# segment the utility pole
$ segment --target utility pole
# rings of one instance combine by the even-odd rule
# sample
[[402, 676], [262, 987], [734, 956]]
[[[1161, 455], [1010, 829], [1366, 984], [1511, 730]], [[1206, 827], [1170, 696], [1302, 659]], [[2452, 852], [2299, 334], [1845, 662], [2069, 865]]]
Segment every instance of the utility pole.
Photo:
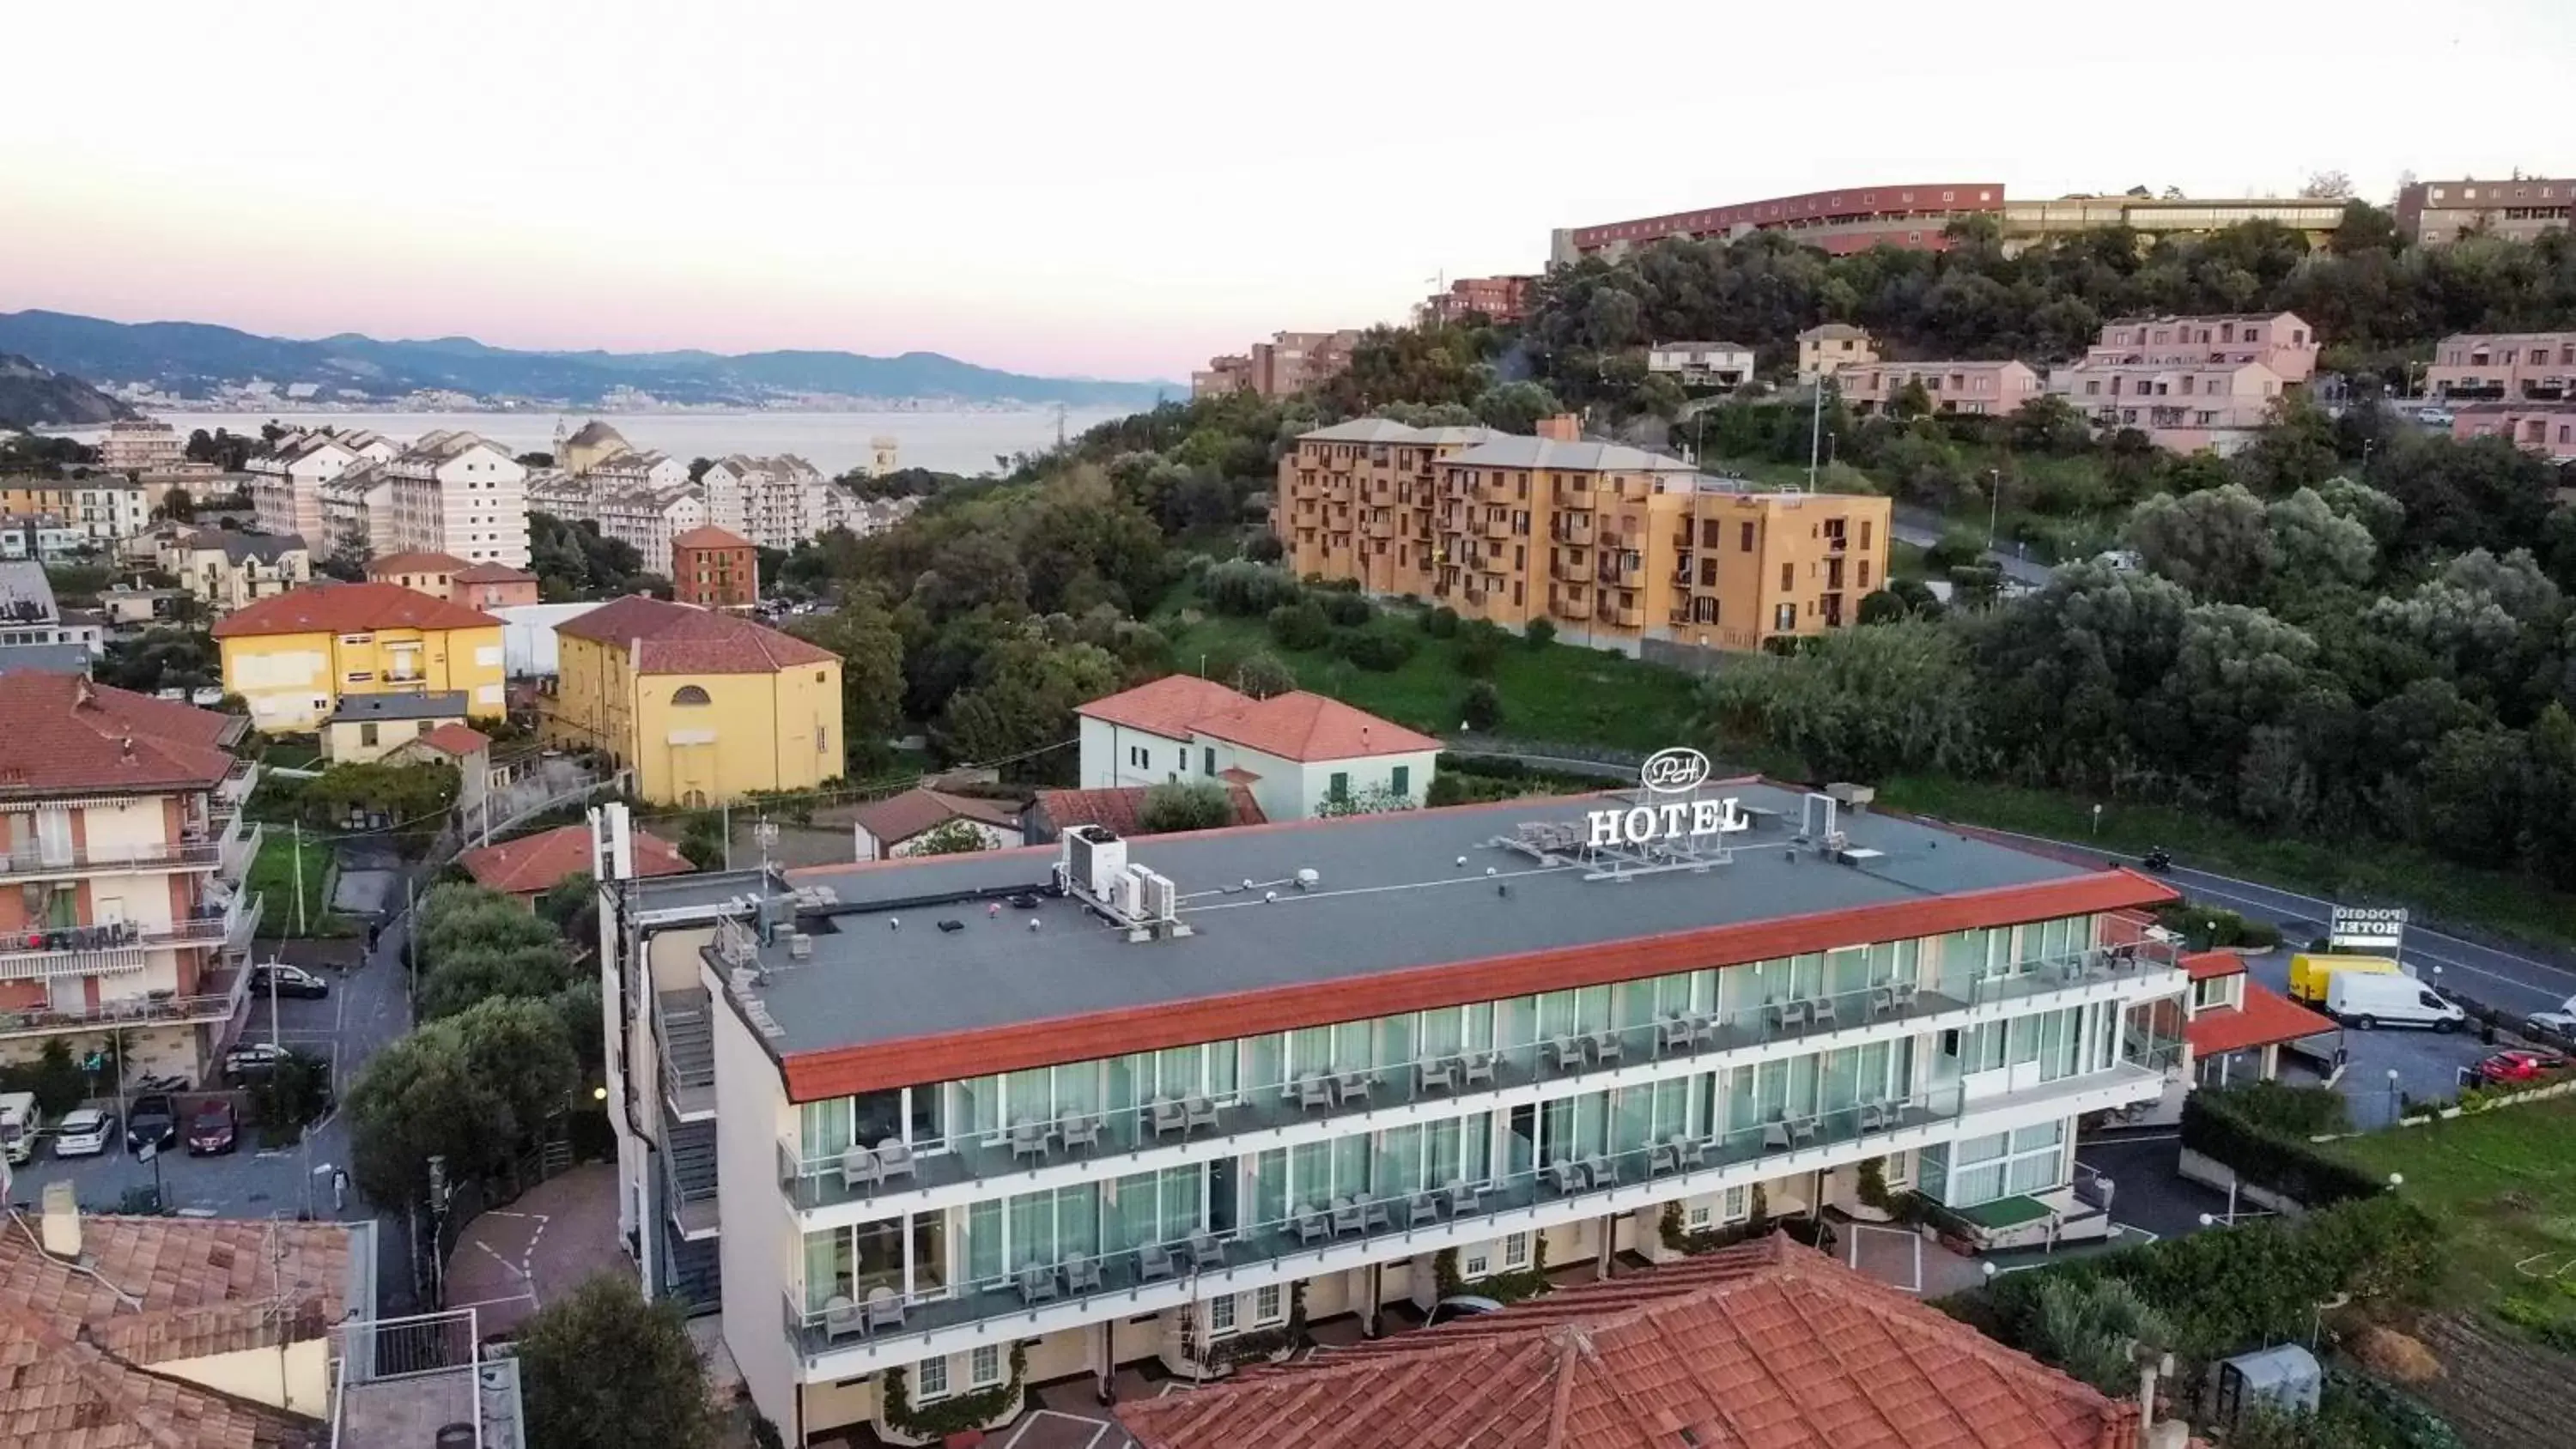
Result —
[[731, 857], [730, 816], [730, 804], [728, 799], [720, 808], [724, 843], [723, 848], [723, 869], [729, 872], [732, 868]]
[[1811, 415], [1811, 447], [1807, 486], [1808, 491], [1812, 493], [1818, 490], [1818, 471], [1821, 446], [1821, 403], [1826, 384], [1824, 378], [1820, 377], [1815, 381]]
[[1989, 468], [1990, 511], [1989, 528], [1986, 540], [1986, 547], [1990, 552], [1995, 548], [1998, 526], [2000, 491], [2000, 469]]
[[307, 933], [305, 904], [301, 868], [301, 828], [299, 820], [293, 823], [293, 877], [296, 905], [297, 932], [299, 936]]
[[407, 969], [407, 1002], [417, 999], [417, 965], [418, 933], [416, 921], [413, 917], [414, 907], [415, 878], [406, 870], [405, 875], [406, 903], [404, 914], [404, 952]]

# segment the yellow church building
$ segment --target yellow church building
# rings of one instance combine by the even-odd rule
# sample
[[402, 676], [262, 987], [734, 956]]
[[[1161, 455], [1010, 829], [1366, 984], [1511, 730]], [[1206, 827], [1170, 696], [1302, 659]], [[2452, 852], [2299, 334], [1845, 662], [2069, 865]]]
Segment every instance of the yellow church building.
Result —
[[734, 615], [633, 595], [557, 624], [558, 678], [542, 702], [541, 733], [550, 744], [601, 750], [635, 774], [635, 791], [647, 802], [703, 807], [735, 800], [752, 791], [812, 788], [843, 773], [841, 659], [810, 643]]

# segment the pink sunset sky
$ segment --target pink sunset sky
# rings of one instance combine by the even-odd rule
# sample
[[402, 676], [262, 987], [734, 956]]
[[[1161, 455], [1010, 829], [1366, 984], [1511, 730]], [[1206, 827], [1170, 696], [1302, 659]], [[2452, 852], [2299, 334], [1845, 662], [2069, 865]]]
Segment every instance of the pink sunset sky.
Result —
[[2290, 194], [2312, 170], [2339, 168], [2383, 202], [2400, 176], [2576, 171], [2560, 136], [2576, 16], [2565, 0], [2302, 4], [2167, 0], [2146, 24], [2113, 8], [1995, 0], [1953, 25], [1917, 0], [1847, 0], [1836, 6], [1313, 3], [1257, 10], [1160, 3], [927, 5], [839, 3], [283, 0], [238, 7], [135, 1], [14, 13], [10, 120], [0, 128], [0, 311], [39, 307], [129, 320], [194, 319], [279, 335], [466, 336], [517, 348], [931, 350], [1022, 372], [1169, 379], [1269, 331], [1398, 321], [1434, 278], [1540, 269], [1552, 228], [1829, 187], [1922, 179], [1999, 180], [2017, 197], [2176, 184], [2197, 195]]

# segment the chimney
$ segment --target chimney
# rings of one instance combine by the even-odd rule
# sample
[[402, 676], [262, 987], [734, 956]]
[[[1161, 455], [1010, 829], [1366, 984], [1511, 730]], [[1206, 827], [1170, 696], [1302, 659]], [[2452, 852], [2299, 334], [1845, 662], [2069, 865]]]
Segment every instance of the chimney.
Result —
[[41, 1197], [41, 1240], [45, 1253], [60, 1259], [74, 1262], [81, 1256], [82, 1232], [75, 1186], [69, 1179], [45, 1183]]
[[1580, 417], [1571, 413], [1561, 413], [1539, 420], [1536, 425], [1536, 436], [1545, 439], [1564, 442], [1575, 442], [1581, 439]]

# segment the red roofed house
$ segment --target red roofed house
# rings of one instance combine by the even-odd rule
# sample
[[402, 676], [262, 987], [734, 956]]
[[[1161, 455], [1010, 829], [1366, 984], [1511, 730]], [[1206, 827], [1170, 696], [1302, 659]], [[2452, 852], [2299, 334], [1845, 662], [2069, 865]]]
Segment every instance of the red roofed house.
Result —
[[0, 1061], [31, 1061], [50, 1040], [64, 1039], [77, 1059], [121, 1040], [128, 1073], [207, 1076], [245, 1014], [244, 961], [261, 907], [239, 889], [261, 833], [243, 822], [239, 804], [256, 780], [256, 768], [226, 752], [246, 734], [245, 720], [53, 673], [11, 672], [0, 676], [0, 872], [13, 879], [0, 892]]
[[634, 769], [637, 791], [645, 801], [702, 808], [738, 799], [754, 790], [806, 790], [843, 775], [846, 745], [842, 727], [841, 659], [827, 650], [742, 617], [637, 595], [619, 599], [556, 625], [558, 672], [555, 688], [542, 700], [541, 729], [548, 743], [604, 751], [619, 767]]
[[751, 541], [722, 528], [702, 526], [681, 533], [672, 539], [671, 577], [676, 599], [705, 608], [748, 608], [759, 600], [757, 549]]
[[451, 722], [436, 725], [386, 753], [388, 758], [405, 761], [437, 760], [454, 765], [459, 770], [460, 786], [456, 806], [459, 818], [470, 827], [478, 823], [489, 824], [487, 808], [495, 786], [503, 782], [493, 779], [489, 737], [461, 723]]
[[1417, 806], [1426, 797], [1440, 742], [1322, 695], [1294, 690], [1259, 701], [1215, 682], [1176, 674], [1080, 706], [1081, 784], [1087, 790], [1198, 780], [1244, 785], [1270, 821], [1301, 820], [1332, 813], [1334, 801], [1383, 808], [1397, 799]]
[[2336, 1022], [2250, 980], [2243, 958], [2232, 952], [2214, 950], [2184, 955], [2179, 961], [2190, 981], [2183, 1035], [2187, 1048], [2189, 1076], [2203, 1085], [2224, 1086], [2236, 1081], [2273, 1079], [2278, 1074], [2280, 1046], [2306, 1037], [2340, 1032]]
[[393, 583], [431, 597], [471, 608], [484, 609], [539, 603], [538, 579], [533, 573], [498, 562], [469, 563], [446, 553], [408, 552], [381, 556], [369, 562], [368, 575], [371, 581]]
[[460, 693], [467, 716], [498, 719], [507, 713], [501, 620], [468, 607], [393, 582], [315, 584], [258, 601], [223, 618], [212, 630], [222, 655], [225, 690], [245, 698], [255, 728], [271, 733], [316, 729], [337, 711], [342, 696]]
[[1776, 1234], [1637, 1275], [1573, 1287], [1430, 1329], [1351, 1345], [1299, 1363], [1244, 1372], [1233, 1381], [1120, 1405], [1117, 1415], [1142, 1449], [1456, 1449], [1680, 1449], [2135, 1449], [2141, 1411], [1984, 1337], [1972, 1327]]
[[[1148, 787], [1136, 786], [1110, 789], [1069, 789], [1039, 790], [1024, 819], [1031, 844], [1052, 843], [1074, 825], [1096, 825], [1124, 838], [1151, 833], [1141, 818]], [[1257, 802], [1243, 784], [1226, 781], [1232, 814], [1227, 826], [1249, 826], [1269, 823]]]
[[973, 831], [981, 849], [1014, 848], [1026, 843], [1019, 811], [1006, 802], [915, 788], [884, 799], [867, 802], [850, 811], [856, 860], [862, 862], [925, 853], [930, 836], [952, 822], [963, 821]]
[[[533, 910], [538, 897], [574, 875], [593, 871], [592, 836], [589, 826], [575, 824], [464, 852], [456, 862], [481, 886], [516, 897]], [[696, 867], [669, 842], [640, 829], [632, 832], [635, 878], [691, 873]]]

